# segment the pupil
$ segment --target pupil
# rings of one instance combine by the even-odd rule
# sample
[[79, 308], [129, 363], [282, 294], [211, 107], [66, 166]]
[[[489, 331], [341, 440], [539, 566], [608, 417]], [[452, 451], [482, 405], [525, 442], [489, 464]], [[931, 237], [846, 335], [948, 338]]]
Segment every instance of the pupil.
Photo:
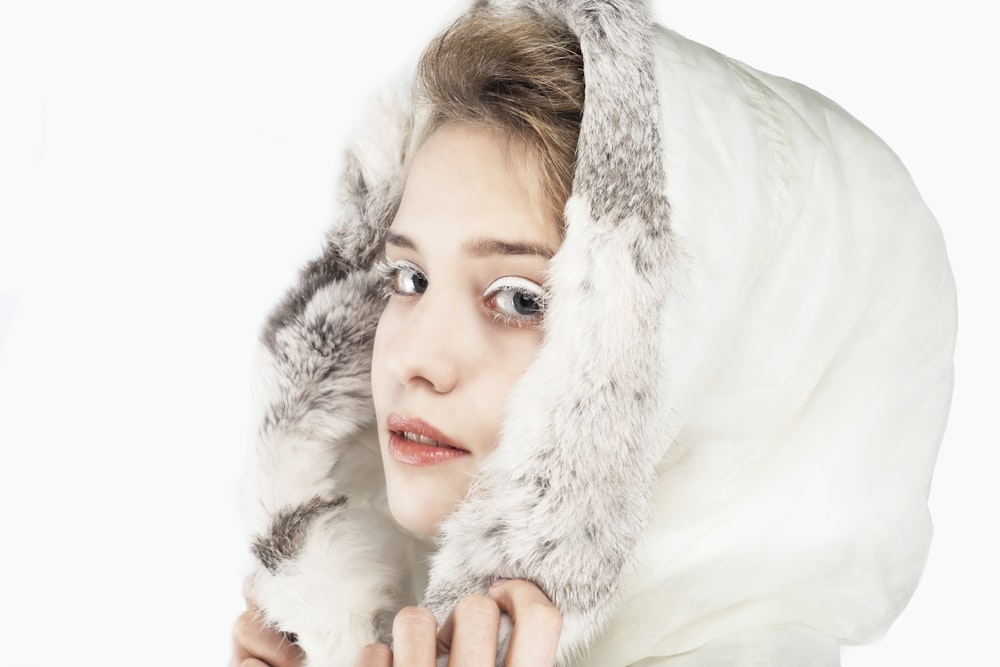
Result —
[[411, 276], [411, 281], [414, 292], [422, 294], [426, 291], [428, 283], [427, 278], [423, 274], [414, 272]]
[[524, 293], [517, 293], [514, 297], [514, 301], [515, 309], [521, 314], [533, 314], [539, 311], [539, 305], [531, 295]]

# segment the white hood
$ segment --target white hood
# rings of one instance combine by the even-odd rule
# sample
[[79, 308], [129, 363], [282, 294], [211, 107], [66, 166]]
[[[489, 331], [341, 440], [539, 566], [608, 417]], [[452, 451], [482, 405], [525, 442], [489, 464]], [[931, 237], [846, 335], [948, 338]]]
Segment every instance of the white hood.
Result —
[[[864, 643], [880, 636], [905, 606], [919, 580], [932, 534], [926, 496], [951, 397], [955, 318], [955, 290], [940, 231], [896, 156], [863, 126], [830, 101], [803, 86], [756, 71], [663, 29], [655, 39], [671, 226], [686, 259], [687, 275], [674, 287], [662, 341], [665, 352], [664, 391], [674, 412], [676, 443], [662, 467], [653, 517], [608, 633], [586, 665], [628, 664], [648, 655], [677, 655], [724, 635], [769, 627], [774, 631], [744, 634], [742, 644], [775, 649], [772, 664], [804, 665], [807, 656], [828, 656], [816, 665], [840, 664], [835, 640]], [[731, 644], [719, 654], [735, 655]]]

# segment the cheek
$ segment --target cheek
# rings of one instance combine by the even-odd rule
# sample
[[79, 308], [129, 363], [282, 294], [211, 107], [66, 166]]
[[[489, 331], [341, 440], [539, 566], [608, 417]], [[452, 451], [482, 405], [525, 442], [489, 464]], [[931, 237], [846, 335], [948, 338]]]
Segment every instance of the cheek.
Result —
[[390, 385], [385, 354], [389, 337], [392, 317], [387, 308], [379, 319], [374, 338], [371, 362], [371, 383], [372, 395], [376, 413], [380, 413], [380, 405], [385, 401], [387, 389]]
[[502, 344], [496, 345], [490, 353], [490, 361], [487, 371], [481, 374], [481, 384], [478, 392], [481, 414], [489, 416], [489, 420], [496, 431], [493, 438], [494, 444], [504, 417], [507, 397], [535, 359], [542, 339], [540, 331], [507, 332], [503, 339]]
[[541, 331], [537, 329], [517, 331], [516, 335], [508, 336], [499, 360], [503, 369], [498, 372], [506, 378], [508, 391], [515, 382], [521, 378], [536, 358], [542, 341]]

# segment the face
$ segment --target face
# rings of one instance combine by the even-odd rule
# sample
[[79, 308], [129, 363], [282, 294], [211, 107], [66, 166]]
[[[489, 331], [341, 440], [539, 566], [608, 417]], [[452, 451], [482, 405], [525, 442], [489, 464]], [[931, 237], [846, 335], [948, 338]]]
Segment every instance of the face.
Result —
[[490, 130], [452, 123], [433, 132], [414, 157], [400, 207], [388, 234], [382, 266], [390, 294], [376, 333], [372, 366], [372, 387], [390, 510], [398, 523], [413, 532], [434, 535], [441, 520], [463, 499], [481, 462], [496, 445], [508, 392], [532, 361], [540, 343], [544, 276], [548, 261], [561, 242], [557, 223], [535, 188], [534, 172], [521, 146]]

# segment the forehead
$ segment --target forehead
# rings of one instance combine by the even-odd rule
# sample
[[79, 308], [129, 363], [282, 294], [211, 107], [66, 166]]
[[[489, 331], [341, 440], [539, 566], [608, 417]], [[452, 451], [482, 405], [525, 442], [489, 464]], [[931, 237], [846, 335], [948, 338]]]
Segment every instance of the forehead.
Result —
[[451, 238], [486, 236], [543, 243], [555, 249], [560, 244], [559, 226], [550, 207], [546, 205], [537, 182], [537, 171], [531, 152], [517, 139], [488, 128], [462, 123], [451, 123], [438, 128], [428, 136], [414, 156], [407, 178], [401, 203], [392, 226], [393, 231], [411, 237], [435, 233]]

